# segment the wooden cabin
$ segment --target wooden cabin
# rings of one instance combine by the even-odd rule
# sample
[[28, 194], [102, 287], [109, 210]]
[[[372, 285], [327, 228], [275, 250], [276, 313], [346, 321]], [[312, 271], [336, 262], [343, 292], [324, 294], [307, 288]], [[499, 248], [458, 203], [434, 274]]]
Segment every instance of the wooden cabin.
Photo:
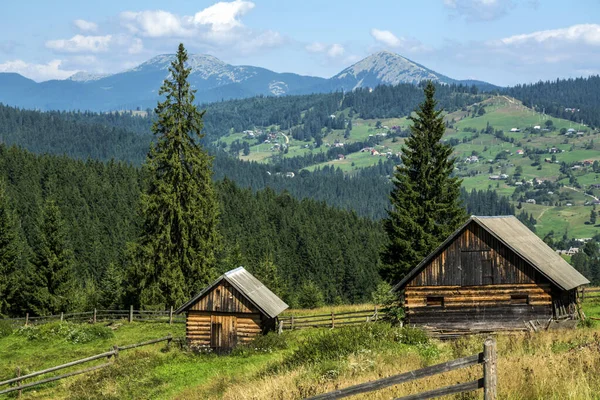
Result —
[[485, 217], [473, 216], [428, 256], [393, 288], [403, 294], [407, 323], [439, 331], [489, 331], [523, 329], [535, 326], [549, 327], [551, 320], [577, 319], [577, 288], [590, 282], [517, 219], [513, 216]]
[[186, 312], [186, 335], [188, 343], [193, 347], [210, 348], [218, 352], [229, 350], [237, 345], [249, 342], [257, 335], [263, 334], [276, 328], [278, 315], [289, 306], [251, 274], [241, 266], [222, 275], [210, 285], [178, 309], [176, 313]]

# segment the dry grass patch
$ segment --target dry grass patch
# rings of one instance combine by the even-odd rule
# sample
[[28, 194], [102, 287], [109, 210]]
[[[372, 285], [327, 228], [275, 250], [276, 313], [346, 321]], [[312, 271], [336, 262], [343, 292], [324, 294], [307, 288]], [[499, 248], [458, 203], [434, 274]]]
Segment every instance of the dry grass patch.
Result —
[[[533, 334], [518, 334], [498, 336], [499, 399], [523, 400], [530, 399], [600, 399], [600, 377], [597, 372], [600, 368], [600, 332], [588, 328], [574, 331], [558, 331]], [[474, 336], [454, 341], [432, 343], [434, 350], [422, 345], [407, 345], [401, 344], [356, 352], [343, 359], [304, 365], [291, 369], [269, 374], [260, 374], [227, 386], [224, 391], [207, 398], [222, 398], [228, 400], [272, 399], [293, 400], [421, 368], [425, 366], [481, 352], [485, 337]], [[482, 376], [482, 366], [468, 368], [393, 387], [373, 393], [353, 397], [353, 399], [388, 399], [473, 380]], [[480, 391], [451, 398], [469, 399], [482, 398]]]

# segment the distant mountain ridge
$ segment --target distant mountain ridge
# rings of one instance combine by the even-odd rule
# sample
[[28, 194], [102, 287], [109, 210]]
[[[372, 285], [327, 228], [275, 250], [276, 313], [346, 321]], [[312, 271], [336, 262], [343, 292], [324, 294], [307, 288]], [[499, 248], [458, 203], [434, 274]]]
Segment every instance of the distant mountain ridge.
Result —
[[[196, 92], [197, 102], [210, 102], [263, 95], [272, 96], [329, 92], [339, 90], [347, 91], [362, 87], [375, 87], [379, 85], [395, 85], [401, 83], [415, 84], [428, 79], [447, 84], [463, 82], [445, 76], [396, 54], [383, 51], [365, 58], [328, 79], [291, 73], [277, 73], [261, 67], [230, 65], [211, 55], [195, 54], [189, 56], [188, 65], [191, 69], [189, 80]], [[16, 106], [46, 110], [71, 110], [75, 109], [101, 111], [154, 107], [158, 98], [158, 90], [162, 82], [169, 74], [168, 69], [175, 56], [163, 53], [129, 70], [109, 75], [78, 72], [66, 80], [54, 80], [38, 83], [13, 73], [0, 73], [0, 102]], [[477, 86], [494, 86], [484, 82], [468, 81]]]

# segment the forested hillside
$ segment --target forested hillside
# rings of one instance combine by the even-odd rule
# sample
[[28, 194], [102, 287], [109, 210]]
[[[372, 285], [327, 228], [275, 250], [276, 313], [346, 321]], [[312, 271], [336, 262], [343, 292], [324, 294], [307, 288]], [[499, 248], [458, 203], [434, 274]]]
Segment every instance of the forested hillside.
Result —
[[[45, 213], [49, 202], [57, 206], [58, 223], [64, 230], [64, 242], [61, 246], [72, 252], [72, 266], [77, 288], [71, 308], [110, 307], [122, 306], [119, 291], [127, 261], [127, 244], [137, 236], [139, 221], [137, 210], [139, 197], [144, 185], [143, 170], [118, 162], [80, 161], [61, 156], [37, 155], [17, 148], [0, 145], [0, 180], [5, 187], [6, 204], [0, 203], [0, 228], [15, 231], [17, 247], [24, 256], [17, 261], [16, 275], [9, 280], [13, 285], [9, 299], [10, 306], [0, 311], [6, 314], [22, 314], [24, 310], [29, 310], [36, 287], [33, 270], [40, 257]], [[312, 301], [334, 303], [367, 301], [379, 280], [379, 251], [387, 239], [379, 222], [359, 217], [356, 213], [335, 209], [325, 203], [307, 199], [299, 201], [290, 193], [268, 189], [255, 192], [242, 188], [227, 178], [216, 183], [221, 219], [220, 229], [225, 246], [219, 257], [219, 272], [244, 264], [260, 277], [275, 276], [270, 285], [292, 305], [306, 305], [307, 297]], [[515, 210], [493, 192], [463, 192], [461, 196], [470, 213], [489, 214], [507, 214]], [[6, 258], [6, 248], [1, 246], [0, 257]], [[2, 219], [7, 212], [15, 218]], [[40, 313], [51, 312], [40, 307]]]
[[[77, 160], [49, 155], [37, 156], [23, 150], [2, 146], [0, 150], [0, 179], [5, 182], [9, 213], [14, 213], [13, 227], [24, 255], [17, 270], [18, 279], [11, 279], [20, 287], [14, 288], [20, 297], [14, 298], [6, 312], [18, 314], [29, 307], [36, 292], [33, 265], [39, 259], [45, 208], [50, 201], [58, 206], [59, 224], [65, 229], [64, 246], [73, 252], [73, 269], [78, 286], [73, 306], [88, 307], [93, 305], [116, 306], [119, 296], [114, 291], [116, 282], [120, 281], [126, 262], [126, 244], [136, 238], [138, 223], [137, 204], [144, 184], [141, 170], [122, 163]], [[354, 302], [367, 300], [378, 280], [378, 251], [385, 237], [379, 223], [359, 217], [354, 213], [335, 209], [313, 200], [298, 201], [288, 193], [277, 194], [272, 190], [253, 192], [248, 189], [241, 189], [227, 179], [217, 184], [217, 193], [220, 200], [221, 214], [220, 231], [226, 244], [220, 257], [220, 272], [243, 264], [260, 275], [261, 267], [275, 268], [279, 282], [278, 289], [284, 298], [293, 303], [302, 290], [316, 290], [326, 302]], [[329, 279], [334, 270], [336, 275], [335, 279]], [[40, 309], [40, 313], [52, 311]]]
[[580, 123], [581, 121], [592, 127], [600, 127], [600, 76], [596, 75], [587, 78], [565, 79], [558, 79], [554, 81], [539, 82], [534, 84], [519, 85], [505, 90], [506, 93], [520, 100], [526, 105], [535, 109], [540, 112], [544, 111], [550, 115]]

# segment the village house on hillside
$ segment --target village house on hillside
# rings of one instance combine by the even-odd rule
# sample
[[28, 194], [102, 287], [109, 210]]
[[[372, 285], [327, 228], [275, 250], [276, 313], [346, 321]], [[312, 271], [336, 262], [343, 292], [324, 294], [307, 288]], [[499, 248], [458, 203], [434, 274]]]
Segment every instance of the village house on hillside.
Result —
[[577, 271], [514, 216], [486, 217], [473, 216], [427, 257], [393, 288], [403, 294], [407, 323], [444, 331], [487, 331], [524, 329], [533, 324], [548, 326], [552, 318], [573, 320], [577, 318], [576, 300], [577, 288], [590, 282]]
[[239, 344], [248, 343], [256, 336], [275, 329], [277, 324], [277, 316], [289, 306], [284, 302], [243, 267], [239, 267], [224, 274], [186, 303], [176, 310], [176, 313], [186, 312], [186, 337], [189, 344], [196, 347], [211, 349], [218, 352], [229, 350]]

